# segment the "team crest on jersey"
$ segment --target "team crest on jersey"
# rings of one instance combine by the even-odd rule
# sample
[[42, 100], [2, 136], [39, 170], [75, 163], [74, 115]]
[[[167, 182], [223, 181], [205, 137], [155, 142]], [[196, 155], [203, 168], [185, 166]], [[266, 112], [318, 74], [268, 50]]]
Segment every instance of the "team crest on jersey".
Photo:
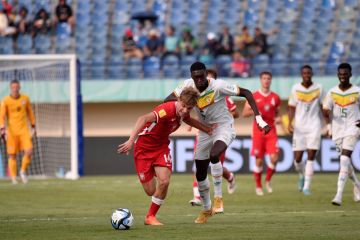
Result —
[[264, 104], [264, 109], [267, 113], [270, 109], [270, 106], [267, 104], [265, 106]]
[[210, 90], [212, 91], [207, 92], [202, 96], [198, 99], [197, 104], [197, 105], [199, 109], [203, 109], [208, 106], [214, 103], [215, 99], [215, 94], [214, 90]]
[[333, 92], [332, 91], [331, 96], [335, 104], [341, 107], [344, 107], [355, 103], [359, 96], [359, 93], [352, 93], [344, 95], [342, 95], [338, 93]]
[[164, 109], [162, 109], [157, 113], [159, 114], [159, 118], [164, 118], [162, 117], [166, 116], [167, 113], [166, 112]]

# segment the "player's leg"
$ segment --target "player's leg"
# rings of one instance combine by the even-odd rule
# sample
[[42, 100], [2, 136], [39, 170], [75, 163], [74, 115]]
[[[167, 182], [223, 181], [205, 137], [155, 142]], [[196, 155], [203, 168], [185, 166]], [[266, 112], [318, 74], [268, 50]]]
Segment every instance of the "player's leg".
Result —
[[30, 135], [31, 134], [25, 134], [20, 137], [20, 142], [21, 150], [25, 151], [24, 152], [21, 164], [20, 176], [24, 184], [25, 182], [25, 185], [28, 181], [27, 177], [26, 172], [27, 169], [30, 164], [32, 152], [33, 147], [32, 142]]
[[314, 162], [315, 156], [316, 158], [317, 149], [308, 149], [307, 152], [308, 158], [306, 162], [304, 174], [304, 184], [303, 191], [304, 195], [309, 195], [311, 194], [310, 187], [312, 179], [314, 172], [313, 168]]
[[207, 219], [213, 215], [214, 213], [211, 205], [210, 190], [210, 184], [209, 180], [207, 176], [207, 170], [210, 162], [209, 158], [205, 160], [195, 160], [197, 172], [196, 170], [196, 176], [199, 190], [203, 205], [203, 209], [195, 220], [195, 223], [201, 224], [206, 223]]
[[225, 152], [223, 152], [220, 157], [220, 161], [223, 167], [223, 178], [227, 180], [228, 183], [227, 188], [229, 194], [233, 194], [235, 192], [236, 186], [235, 177], [234, 173], [230, 172], [226, 167], [224, 167], [225, 156]]
[[255, 184], [256, 186], [255, 191], [258, 196], [263, 196], [262, 183], [263, 162], [264, 152], [265, 152], [264, 143], [264, 139], [261, 135], [257, 135], [253, 134], [252, 148], [251, 153], [252, 156], [255, 156], [256, 159], [253, 173]]
[[152, 202], [149, 209], [145, 219], [145, 224], [150, 225], [164, 225], [156, 219], [156, 215], [159, 209], [164, 202], [167, 192], [170, 180], [171, 172], [169, 168], [161, 166], [155, 166], [154, 168], [156, 173], [157, 179], [156, 188], [155, 192], [152, 196]]
[[299, 174], [298, 184], [298, 189], [300, 192], [303, 190], [304, 184], [305, 163], [302, 161], [304, 151], [306, 150], [306, 142], [305, 137], [304, 135], [297, 132], [294, 132], [292, 146], [294, 154], [294, 165], [295, 169]]
[[12, 136], [10, 133], [9, 135], [8, 133], [6, 145], [7, 144], [8, 164], [9, 172], [12, 184], [17, 184], [17, 168], [16, 155], [19, 149], [19, 142], [17, 138], [18, 137]]
[[[193, 206], [201, 206], [201, 204], [202, 204], [200, 195], [198, 187], [198, 183], [196, 179], [196, 174], [194, 171], [193, 178], [193, 198], [188, 202]], [[195, 166], [195, 163], [194, 164]], [[196, 172], [196, 169], [195, 170]]]
[[278, 145], [278, 139], [276, 134], [276, 130], [275, 129], [271, 131], [270, 136], [269, 134], [265, 136], [265, 151], [270, 157], [270, 161], [267, 166], [267, 172], [265, 180], [265, 185], [268, 193], [272, 193], [273, 191], [271, 184], [271, 180], [276, 170], [276, 166], [278, 159], [278, 154], [279, 150]]
[[221, 213], [225, 210], [223, 208], [222, 189], [222, 183], [223, 169], [222, 165], [220, 161], [220, 155], [224, 152], [225, 152], [227, 147], [226, 143], [220, 140], [216, 140], [210, 152], [211, 172], [214, 188], [214, 209], [215, 213]]

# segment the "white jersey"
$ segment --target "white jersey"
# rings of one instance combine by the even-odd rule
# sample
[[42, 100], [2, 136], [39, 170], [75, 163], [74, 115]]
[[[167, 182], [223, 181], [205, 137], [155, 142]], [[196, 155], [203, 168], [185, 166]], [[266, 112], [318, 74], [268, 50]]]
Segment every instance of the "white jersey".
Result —
[[332, 135], [333, 141], [348, 136], [359, 136], [359, 129], [356, 125], [356, 121], [360, 119], [360, 113], [359, 109], [360, 101], [360, 87], [353, 85], [345, 91], [343, 91], [337, 86], [333, 87], [327, 94], [323, 104], [323, 108], [331, 111], [332, 119]]
[[[227, 107], [225, 96], [235, 96], [239, 95], [239, 89], [237, 85], [228, 83], [225, 81], [219, 79], [217, 80], [208, 78], [209, 85], [204, 91], [200, 93], [200, 96], [197, 102], [197, 106], [195, 109], [199, 116], [199, 120], [204, 123], [211, 124], [215, 123], [222, 124], [227, 123], [232, 124], [234, 120]], [[193, 79], [188, 79], [181, 83], [174, 91], [174, 93], [178, 98], [185, 87], [192, 87], [196, 89], [196, 87]]]
[[325, 95], [322, 87], [320, 84], [314, 83], [308, 88], [305, 88], [301, 83], [297, 83], [292, 87], [291, 94], [289, 98], [288, 105], [291, 106], [296, 107], [295, 113], [294, 132], [301, 133], [307, 133], [311, 132], [316, 131], [320, 134], [321, 128], [321, 105]]

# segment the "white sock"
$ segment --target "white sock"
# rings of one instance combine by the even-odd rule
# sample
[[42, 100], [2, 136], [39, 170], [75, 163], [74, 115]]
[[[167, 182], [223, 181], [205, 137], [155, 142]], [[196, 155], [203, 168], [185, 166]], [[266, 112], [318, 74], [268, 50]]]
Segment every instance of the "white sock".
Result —
[[193, 192], [194, 198], [200, 198], [200, 195], [198, 187], [193, 187]]
[[271, 169], [275, 169], [275, 165], [270, 161], [269, 162], [267, 165], [267, 167]]
[[203, 202], [204, 211], [205, 210], [209, 210], [211, 207], [210, 190], [209, 192], [210, 184], [208, 178], [207, 178], [203, 181], [198, 181], [198, 186], [200, 195]]
[[342, 196], [342, 195], [348, 175], [349, 168], [350, 162], [350, 158], [344, 155], [341, 155], [340, 158], [340, 169], [338, 178], [337, 189], [337, 196], [343, 197]]
[[164, 199], [160, 199], [153, 196], [152, 197], [152, 202], [160, 206], [161, 205], [164, 203]]
[[294, 164], [296, 171], [300, 174], [298, 175], [303, 176], [304, 174], [304, 169], [305, 167], [303, 162], [302, 161], [300, 162], [296, 162], [298, 161], [294, 160]]
[[254, 167], [254, 172], [257, 173], [261, 173], [263, 171], [263, 167], [261, 165], [260, 167], [256, 165]]
[[222, 197], [222, 182], [223, 168], [221, 163], [219, 162], [215, 164], [211, 164], [211, 173], [213, 181], [214, 189], [214, 197]]
[[314, 163], [313, 160], [308, 160], [306, 161], [305, 172], [304, 185], [304, 189], [310, 189], [310, 186], [313, 174], [314, 173], [313, 166]]
[[357, 177], [354, 169], [351, 163], [349, 165], [349, 177], [353, 182], [353, 184], [357, 186], [359, 189], [360, 187], [360, 183]]

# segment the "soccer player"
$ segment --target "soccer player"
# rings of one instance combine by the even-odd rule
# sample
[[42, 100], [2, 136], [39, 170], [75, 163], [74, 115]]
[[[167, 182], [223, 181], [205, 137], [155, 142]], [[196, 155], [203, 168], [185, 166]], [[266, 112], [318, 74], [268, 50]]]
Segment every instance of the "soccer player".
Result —
[[[223, 166], [223, 179], [224, 177], [226, 179], [228, 183], [227, 188], [229, 194], [233, 194], [235, 192], [236, 186], [235, 177], [234, 173], [230, 172], [227, 168]], [[198, 184], [196, 180], [196, 176], [194, 174], [193, 183], [193, 198], [188, 202], [193, 206], [200, 206], [202, 202], [198, 188]], [[229, 111], [233, 117], [235, 119], [239, 117], [239, 112], [236, 107], [236, 105], [232, 99], [228, 96], [226, 96], [226, 104]], [[207, 78], [217, 79], [217, 72], [213, 69], [207, 69]], [[225, 151], [220, 157], [220, 161], [222, 165], [224, 164], [225, 158]], [[214, 213], [219, 213], [223, 212], [223, 209], [218, 209], [216, 210], [219, 211]], [[196, 138], [195, 145], [196, 146], [198, 134], [197, 133]], [[195, 147], [194, 148], [194, 153], [195, 151]]]
[[[276, 164], [278, 160], [278, 140], [275, 125], [275, 119], [279, 112], [280, 104], [280, 97], [275, 93], [270, 90], [272, 78], [272, 74], [267, 71], [260, 73], [260, 81], [261, 85], [260, 89], [253, 93], [253, 95], [260, 113], [271, 128], [270, 132], [265, 135], [262, 131], [257, 128], [255, 120], [254, 120], [252, 138], [253, 138], [252, 145], [251, 155], [256, 157], [256, 162], [254, 168], [254, 177], [256, 185], [255, 193], [259, 196], [264, 196], [261, 179], [263, 168], [263, 159], [266, 152], [270, 157], [270, 162], [268, 163], [265, 184], [268, 193], [272, 193], [273, 191], [271, 184], [271, 178], [275, 172]], [[243, 117], [249, 117], [254, 115], [248, 102], [246, 102], [242, 114]]]
[[[31, 107], [30, 98], [26, 95], [20, 93], [20, 84], [18, 80], [12, 80], [10, 83], [10, 95], [5, 97], [2, 101], [0, 111], [0, 131], [2, 139], [6, 141], [7, 152], [9, 157], [8, 164], [11, 180], [13, 184], [17, 184], [17, 170], [16, 155], [21, 151], [23, 151], [23, 156], [21, 164], [20, 176], [23, 183], [27, 183], [28, 181], [26, 171], [30, 164], [33, 145], [32, 144], [32, 137], [35, 133], [35, 117]], [[31, 131], [28, 126], [30, 121]], [[6, 124], [6, 119], [7, 121], [7, 127]]]
[[[220, 80], [208, 79], [205, 65], [200, 62], [195, 62], [190, 66], [191, 78], [180, 84], [164, 101], [172, 101], [178, 97], [186, 86], [196, 87], [200, 93], [200, 97], [197, 104], [196, 111], [200, 121], [206, 124], [218, 124], [211, 136], [200, 131], [195, 153], [196, 175], [199, 190], [203, 204], [203, 209], [194, 223], [204, 224], [214, 213], [214, 210], [218, 208], [223, 208], [222, 191], [222, 180], [223, 170], [222, 165], [219, 161], [220, 155], [224, 152], [235, 137], [235, 130], [233, 126], [233, 118], [226, 107], [225, 96], [238, 96], [245, 97], [255, 112], [257, 124], [267, 133], [270, 129], [269, 125], [264, 121], [259, 113], [252, 95], [250, 91], [233, 84]], [[214, 186], [214, 209], [212, 207], [209, 190], [210, 186], [207, 176], [207, 172], [210, 162], [212, 163], [211, 168], [211, 174], [213, 178]]]
[[353, 167], [351, 163], [351, 155], [359, 136], [360, 118], [360, 113], [359, 109], [360, 103], [360, 88], [357, 86], [350, 83], [350, 79], [352, 75], [352, 69], [350, 64], [346, 63], [341, 63], [338, 67], [338, 71], [337, 75], [339, 80], [339, 84], [331, 89], [330, 89], [325, 98], [323, 105], [323, 111], [328, 130], [327, 134], [332, 137], [336, 145], [336, 148], [340, 155], [340, 168], [337, 186], [337, 192], [332, 202], [332, 204], [340, 206], [342, 203], [342, 196], [346, 181], [348, 177], [354, 182], [354, 201], [360, 201], [360, 183], [356, 175]]
[[170, 102], [162, 104], [156, 107], [154, 111], [139, 117], [134, 127], [128, 140], [118, 146], [118, 153], [128, 153], [131, 149], [135, 141], [134, 155], [135, 165], [139, 179], [147, 195], [152, 196], [152, 202], [148, 212], [145, 218], [145, 225], [164, 225], [156, 219], [156, 214], [163, 203], [166, 196], [172, 169], [172, 160], [170, 155], [170, 151], [168, 146], [170, 142], [169, 135], [178, 129], [182, 120], [192, 126], [211, 134], [212, 128], [205, 126], [196, 120], [189, 117], [189, 113], [196, 104], [199, 94], [197, 90], [189, 87], [182, 92], [177, 101]]
[[[289, 133], [293, 134], [293, 138], [294, 164], [295, 168], [299, 173], [298, 190], [303, 192], [304, 195], [311, 195], [310, 186], [314, 171], [313, 168], [314, 161], [317, 151], [320, 147], [321, 133], [321, 121], [322, 103], [325, 95], [321, 85], [313, 82], [312, 81], [313, 72], [311, 66], [305, 64], [301, 69], [302, 82], [295, 84], [292, 88], [288, 104], [288, 110], [289, 122], [288, 129]], [[302, 162], [303, 152], [307, 150], [307, 156], [306, 165]], [[295, 118], [294, 127], [292, 124], [294, 117]]]

